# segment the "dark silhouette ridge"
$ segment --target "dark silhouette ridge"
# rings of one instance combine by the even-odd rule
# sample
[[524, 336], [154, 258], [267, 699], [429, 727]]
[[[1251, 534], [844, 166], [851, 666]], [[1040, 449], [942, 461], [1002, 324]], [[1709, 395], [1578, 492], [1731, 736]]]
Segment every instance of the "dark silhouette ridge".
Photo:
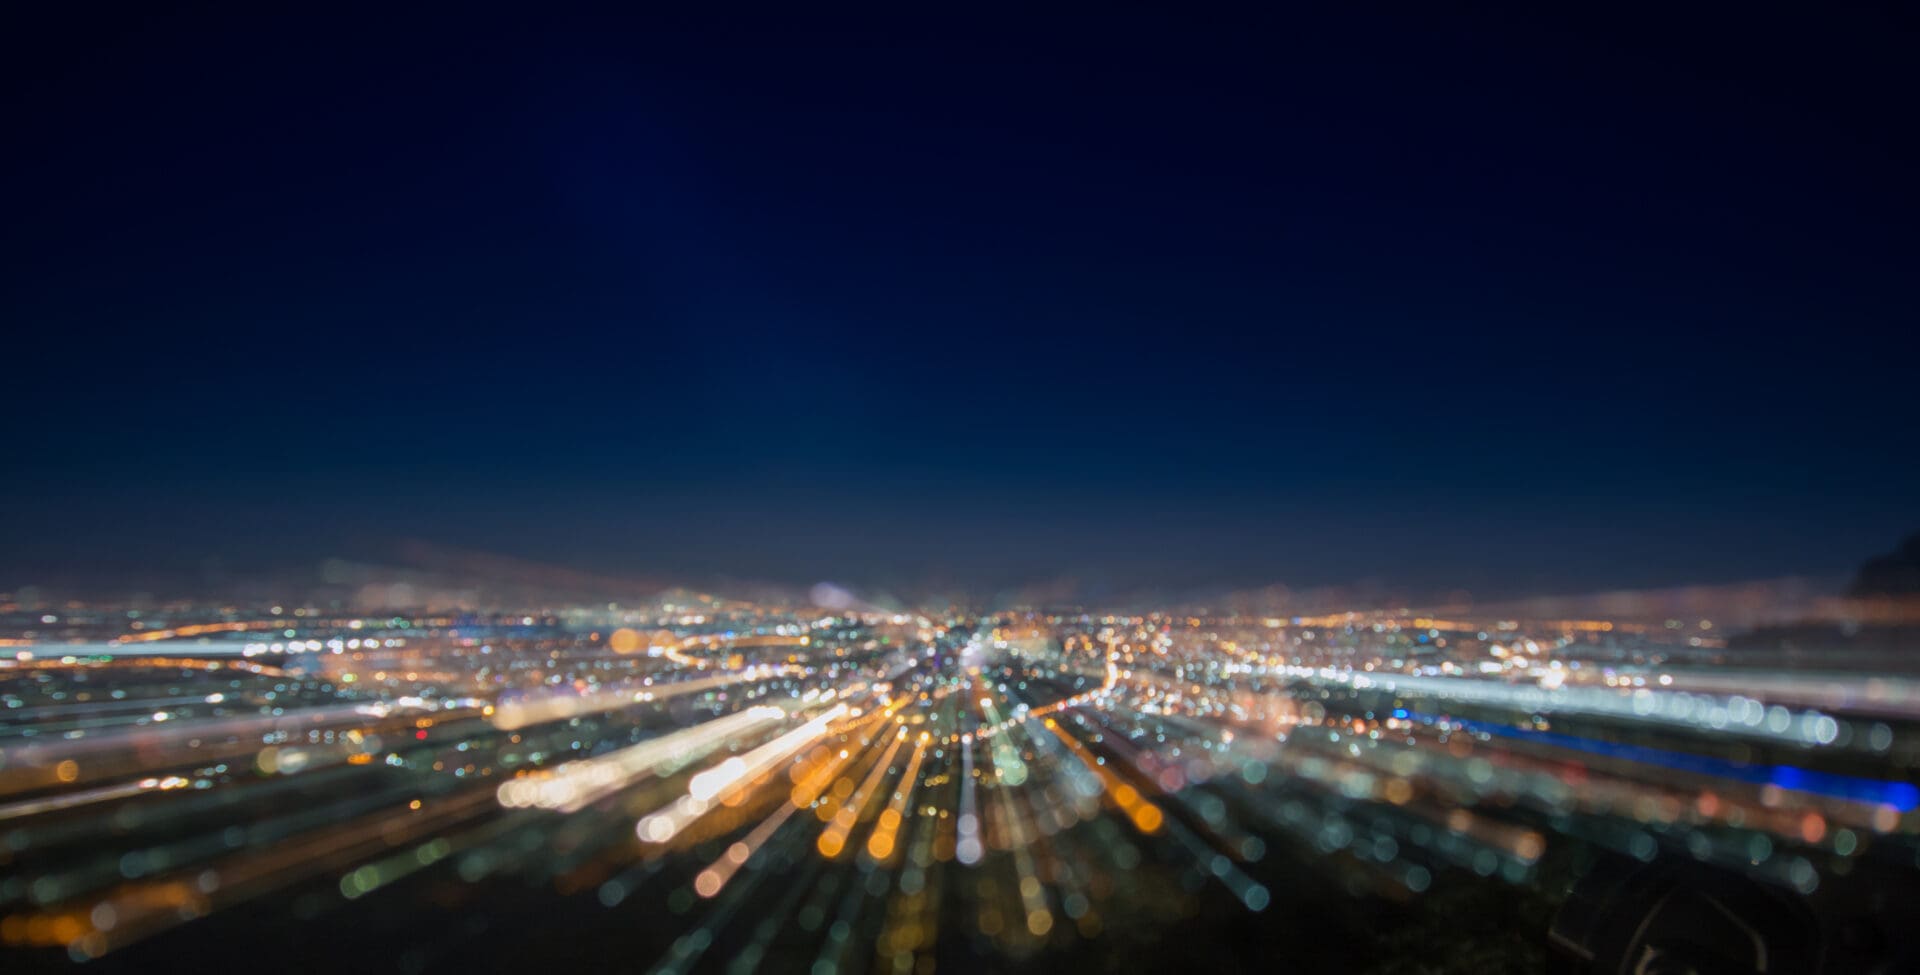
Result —
[[1858, 655], [1864, 660], [1905, 653], [1920, 645], [1920, 624], [1901, 606], [1920, 595], [1920, 532], [1908, 536], [1893, 552], [1873, 556], [1859, 567], [1845, 594], [1860, 612], [1840, 620], [1813, 620], [1759, 627], [1729, 640], [1729, 650], [1746, 653], [1811, 654], [1829, 658]]
[[1909, 536], [1892, 552], [1872, 557], [1860, 567], [1848, 590], [1848, 595], [1857, 598], [1883, 596], [1920, 595], [1920, 531]]

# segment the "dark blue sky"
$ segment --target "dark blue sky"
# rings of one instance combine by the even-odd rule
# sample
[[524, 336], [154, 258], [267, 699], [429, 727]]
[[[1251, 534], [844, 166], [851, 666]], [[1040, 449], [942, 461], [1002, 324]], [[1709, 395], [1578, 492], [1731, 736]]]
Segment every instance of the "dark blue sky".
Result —
[[1912, 328], [1920, 318], [1920, 150], [1911, 101], [1920, 84], [1913, 16], [1793, 6], [1470, 17], [1373, 7], [1315, 15], [924, 13], [893, 19], [559, 17], [521, 8], [507, 14], [75, 13], [72, 21], [5, 24], [3, 288], [8, 459], [0, 497], [0, 583], [190, 576], [211, 557], [235, 567], [297, 565], [414, 538], [612, 573], [987, 587], [1069, 574], [1105, 586], [1351, 582], [1522, 593], [1843, 571], [1920, 523]]

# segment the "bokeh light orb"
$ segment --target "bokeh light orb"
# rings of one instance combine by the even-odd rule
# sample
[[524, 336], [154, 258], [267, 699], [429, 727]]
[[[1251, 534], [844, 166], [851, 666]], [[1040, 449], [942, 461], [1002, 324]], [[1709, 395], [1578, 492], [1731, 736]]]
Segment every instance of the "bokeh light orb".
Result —
[[615, 630], [609, 635], [608, 644], [613, 651], [620, 654], [630, 654], [640, 649], [645, 641], [635, 629], [623, 627]]

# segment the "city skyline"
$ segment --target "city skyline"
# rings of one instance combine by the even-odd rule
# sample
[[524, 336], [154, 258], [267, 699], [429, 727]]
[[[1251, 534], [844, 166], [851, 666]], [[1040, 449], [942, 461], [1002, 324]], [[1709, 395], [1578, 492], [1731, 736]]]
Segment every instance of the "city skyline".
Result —
[[1920, 408], [1914, 393], [1920, 228], [1920, 6], [1698, 5], [1446, 9], [1398, 2], [1313, 8], [580, 7], [476, 3], [447, 7], [0, 4], [0, 972], [55, 975], [262, 970], [291, 975], [646, 971], [651, 975], [1268, 972], [1404, 975], [1666, 972], [1849, 975], [1920, 971]]

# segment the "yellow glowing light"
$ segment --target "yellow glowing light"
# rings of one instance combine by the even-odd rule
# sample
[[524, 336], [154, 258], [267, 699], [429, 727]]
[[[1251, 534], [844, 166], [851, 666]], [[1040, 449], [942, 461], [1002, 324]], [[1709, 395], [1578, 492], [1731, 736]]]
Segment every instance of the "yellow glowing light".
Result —
[[623, 627], [615, 630], [608, 637], [608, 645], [614, 652], [622, 654], [630, 654], [640, 649], [645, 644], [642, 637], [635, 629]]

